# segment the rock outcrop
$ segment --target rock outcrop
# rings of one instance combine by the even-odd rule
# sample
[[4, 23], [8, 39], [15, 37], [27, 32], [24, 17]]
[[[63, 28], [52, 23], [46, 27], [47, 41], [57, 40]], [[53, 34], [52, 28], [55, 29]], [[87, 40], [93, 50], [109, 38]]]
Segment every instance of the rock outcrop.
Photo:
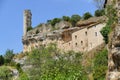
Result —
[[[118, 14], [117, 15], [118, 19], [118, 23], [115, 24], [117, 25], [114, 25], [113, 31], [110, 33], [109, 38], [110, 42], [109, 40], [108, 49], [109, 52], [108, 57], [108, 67], [107, 80], [120, 80], [120, 27], [119, 20], [120, 22], [119, 18], [120, 18], [119, 16], [120, 14]], [[119, 6], [120, 0], [114, 0], [115, 2], [115, 4], [114, 5], [116, 6], [113, 6], [117, 11], [119, 13], [120, 10], [119, 9], [120, 4]], [[109, 0], [111, 1], [106, 0], [108, 1], [108, 4], [108, 5], [114, 2], [113, 1], [113, 0]]]
[[111, 37], [110, 38], [112, 39], [110, 43], [108, 44], [110, 45], [109, 48], [109, 52], [108, 56], [109, 60], [108, 63], [108, 67], [109, 71], [108, 69], [108, 75], [107, 80], [119, 80], [120, 78], [120, 26], [118, 26], [120, 25], [116, 26], [114, 31], [113, 32]]

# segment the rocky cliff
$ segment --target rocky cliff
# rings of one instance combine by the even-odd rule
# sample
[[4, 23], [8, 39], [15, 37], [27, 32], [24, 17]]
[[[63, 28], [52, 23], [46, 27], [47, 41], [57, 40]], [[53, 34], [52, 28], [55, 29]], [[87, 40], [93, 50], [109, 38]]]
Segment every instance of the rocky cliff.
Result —
[[108, 63], [108, 67], [109, 71], [108, 69], [108, 75], [107, 80], [119, 80], [120, 78], [120, 26], [118, 26], [120, 25], [116, 26], [115, 30], [110, 34], [112, 34], [110, 38], [111, 38], [111, 43], [108, 44], [110, 44], [109, 48], [109, 52], [108, 56], [109, 60]]
[[[119, 18], [119, 14], [118, 15], [117, 13], [118, 23], [117, 21], [113, 27], [112, 31], [109, 36], [109, 40], [108, 49], [109, 52], [108, 57], [108, 69], [107, 80], [120, 80], [120, 29]], [[114, 1], [115, 1], [115, 7], [117, 8], [115, 8], [117, 12], [118, 13], [119, 13], [119, 9], [119, 5], [118, 5], [120, 1], [119, 0], [113, 0]], [[110, 0], [108, 5], [112, 3], [113, 3], [112, 0], [111, 1]]]

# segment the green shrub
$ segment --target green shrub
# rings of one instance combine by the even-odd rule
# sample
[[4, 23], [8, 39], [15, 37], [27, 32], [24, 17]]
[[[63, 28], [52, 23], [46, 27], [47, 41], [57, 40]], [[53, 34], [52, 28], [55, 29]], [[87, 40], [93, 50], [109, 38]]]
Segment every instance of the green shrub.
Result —
[[60, 22], [62, 20], [59, 18], [54, 18], [54, 19], [50, 21], [50, 24], [53, 26], [55, 26], [55, 24]]
[[105, 13], [104, 9], [100, 10], [96, 10], [94, 15], [97, 17], [105, 15]]
[[91, 17], [92, 17], [91, 13], [87, 12], [83, 15], [83, 19], [86, 20], [90, 18]]
[[107, 44], [109, 41], [108, 35], [111, 31], [111, 27], [107, 25], [104, 27], [103, 27], [101, 31], [100, 31], [102, 35], [104, 38], [105, 43]]
[[94, 69], [95, 71], [94, 75], [93, 73], [94, 79], [95, 80], [105, 80], [106, 73], [108, 68], [106, 67], [108, 66], [99, 66]]
[[77, 22], [81, 19], [81, 16], [80, 16], [76, 14], [74, 15], [72, 15], [71, 18], [71, 22], [74, 27], [75, 27]]
[[0, 57], [0, 66], [4, 64], [4, 58], [1, 54]]
[[118, 19], [117, 16], [117, 12], [115, 8], [113, 8], [113, 5], [108, 5], [106, 9], [107, 11], [106, 15], [108, 18], [108, 19], [107, 23], [105, 27], [102, 27], [104, 28], [100, 31], [104, 38], [106, 44], [109, 42], [108, 39], [109, 41], [108, 36], [109, 34], [116, 25], [114, 24], [118, 22], [117, 19]]
[[63, 15], [62, 20], [70, 22], [68, 21], [70, 21], [70, 17], [68, 16], [64, 16]]
[[38, 28], [36, 31], [36, 34], [40, 33], [39, 32]]
[[[19, 80], [29, 80], [28, 76], [24, 73], [23, 72], [19, 78]], [[33, 78], [33, 80], [34, 80], [34, 79]]]
[[33, 29], [31, 26], [29, 27], [27, 27], [27, 31], [29, 31]]
[[27, 71], [30, 76], [30, 80], [87, 80], [87, 77], [85, 72], [81, 64], [82, 56], [82, 54], [80, 53], [76, 53], [72, 51], [68, 52], [64, 54], [61, 54], [57, 48], [55, 44], [50, 44], [49, 46], [45, 48], [46, 47], [41, 47], [40, 49], [36, 49], [31, 52], [30, 53], [30, 54], [27, 61], [26, 60], [26, 64], [31, 65], [35, 68], [32, 68]]
[[105, 49], [104, 48], [101, 52], [97, 53], [96, 57], [95, 55], [94, 64], [94, 72], [93, 70], [94, 73], [93, 74], [94, 80], [105, 80], [106, 73], [107, 69], [108, 65], [107, 67], [108, 63], [108, 58], [107, 54], [108, 56], [108, 51]]
[[5, 66], [1, 66], [0, 69], [0, 80], [12, 80], [12, 75], [10, 69]]
[[4, 56], [5, 62], [6, 63], [10, 63], [12, 59], [14, 56], [13, 50], [10, 50], [8, 49], [5, 54]]

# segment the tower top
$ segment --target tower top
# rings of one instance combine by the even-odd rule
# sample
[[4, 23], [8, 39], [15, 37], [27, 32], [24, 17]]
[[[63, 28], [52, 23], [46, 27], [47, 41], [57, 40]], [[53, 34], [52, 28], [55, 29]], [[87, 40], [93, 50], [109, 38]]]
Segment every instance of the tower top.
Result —
[[31, 10], [27, 9], [28, 10], [24, 10], [24, 15], [25, 15], [28, 16], [26, 15], [32, 16]]

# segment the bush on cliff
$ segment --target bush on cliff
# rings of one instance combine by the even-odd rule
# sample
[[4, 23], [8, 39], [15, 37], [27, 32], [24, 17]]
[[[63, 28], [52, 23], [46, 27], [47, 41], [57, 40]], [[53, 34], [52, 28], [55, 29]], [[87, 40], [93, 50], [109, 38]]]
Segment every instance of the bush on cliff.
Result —
[[107, 67], [108, 63], [108, 59], [107, 54], [108, 56], [108, 51], [105, 49], [104, 48], [101, 52], [97, 53], [96, 57], [95, 55], [94, 63], [93, 74], [94, 80], [105, 80], [106, 73], [107, 69], [108, 65]]
[[47, 48], [43, 47], [39, 48], [41, 49], [36, 49], [31, 52], [30, 53], [28, 60], [25, 62], [29, 65], [32, 65], [32, 68], [31, 68], [27, 71], [30, 77], [30, 80], [58, 80], [87, 80], [86, 74], [81, 64], [82, 57], [81, 53], [76, 53], [72, 51], [70, 51], [64, 54], [61, 54], [59, 50], [56, 47], [56, 45], [52, 45], [54, 44], [50, 45]]
[[92, 14], [88, 12], [87, 12], [83, 15], [83, 19], [86, 20], [90, 18], [91, 16], [92, 18]]
[[105, 13], [104, 9], [100, 10], [96, 10], [94, 15], [97, 17], [105, 15]]
[[0, 80], [12, 80], [12, 76], [11, 72], [9, 68], [5, 66], [1, 66], [0, 69]]

